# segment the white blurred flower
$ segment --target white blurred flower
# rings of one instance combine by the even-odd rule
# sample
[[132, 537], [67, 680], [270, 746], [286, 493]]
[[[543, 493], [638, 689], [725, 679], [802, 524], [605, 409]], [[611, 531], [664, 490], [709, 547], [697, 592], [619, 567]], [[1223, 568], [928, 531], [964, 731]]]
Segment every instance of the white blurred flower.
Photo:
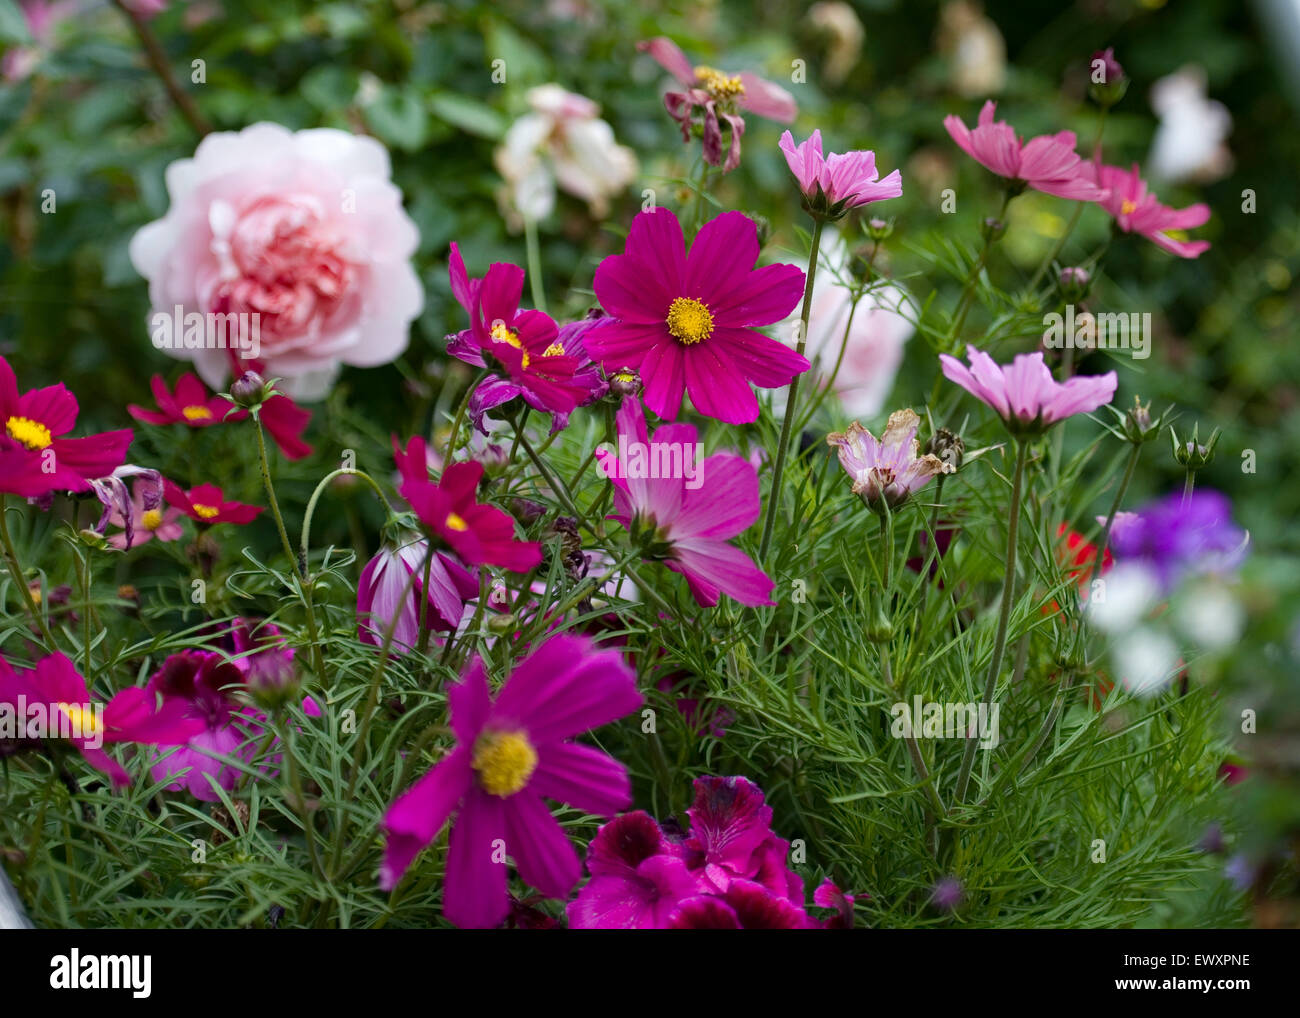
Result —
[[821, 0], [809, 9], [807, 17], [809, 22], [827, 41], [827, 53], [822, 69], [822, 74], [828, 84], [835, 84], [842, 82], [856, 65], [860, 57], [865, 34], [862, 23], [850, 4], [837, 0]]
[[1188, 180], [1204, 183], [1222, 178], [1231, 170], [1233, 159], [1224, 142], [1231, 129], [1232, 119], [1226, 106], [1206, 96], [1207, 77], [1203, 68], [1190, 65], [1156, 81], [1151, 90], [1151, 105], [1160, 118], [1148, 163], [1151, 178], [1174, 182]]
[[949, 58], [950, 83], [955, 92], [965, 97], [986, 98], [1003, 90], [1006, 76], [1006, 48], [1004, 39], [994, 22], [985, 16], [982, 5], [970, 0], [953, 0], [941, 9], [937, 41], [939, 50]]
[[1115, 671], [1125, 689], [1139, 697], [1150, 697], [1165, 688], [1180, 668], [1180, 659], [1177, 645], [1167, 633], [1147, 627], [1141, 626], [1126, 633], [1114, 642], [1111, 649]]
[[1240, 636], [1244, 625], [1244, 611], [1239, 602], [1225, 585], [1211, 581], [1197, 583], [1180, 594], [1174, 610], [1175, 623], [1180, 632], [1194, 643], [1206, 649], [1221, 649], [1236, 643]]
[[[850, 256], [846, 245], [838, 233], [828, 231], [823, 235], [810, 312], [805, 354], [811, 362], [819, 385], [824, 385], [835, 375], [835, 390], [848, 416], [861, 419], [879, 414], [890, 393], [903, 355], [904, 345], [912, 335], [919, 312], [910, 294], [901, 286], [891, 281], [879, 282], [858, 301], [856, 308], [847, 285]], [[794, 347], [801, 303], [789, 319], [777, 327], [776, 335]], [[844, 356], [837, 375], [835, 370], [843, 346]]]
[[1098, 580], [1086, 608], [1088, 620], [1101, 631], [1112, 634], [1123, 633], [1138, 625], [1157, 602], [1160, 592], [1158, 578], [1151, 570], [1136, 562], [1119, 562]]
[[638, 167], [632, 150], [615, 142], [612, 127], [598, 116], [600, 107], [588, 98], [567, 91], [554, 83], [531, 88], [526, 96], [532, 111], [515, 120], [495, 154], [495, 162], [506, 183], [500, 194], [502, 209], [512, 228], [519, 229], [524, 220], [537, 222], [554, 211], [556, 187], [587, 202], [592, 215], [599, 218], [607, 213], [608, 199], [625, 188], [635, 177]]

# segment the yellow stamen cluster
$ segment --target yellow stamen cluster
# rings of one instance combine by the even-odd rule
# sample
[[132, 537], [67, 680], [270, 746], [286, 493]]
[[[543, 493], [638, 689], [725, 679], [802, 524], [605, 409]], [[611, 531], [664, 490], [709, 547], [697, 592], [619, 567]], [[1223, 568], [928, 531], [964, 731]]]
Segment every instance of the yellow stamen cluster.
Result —
[[161, 510], [156, 509], [142, 511], [141, 518], [142, 525], [149, 531], [156, 531], [162, 523], [163, 517]]
[[547, 347], [542, 356], [546, 357], [561, 356], [565, 356], [565, 351], [561, 343], [557, 341]]
[[745, 90], [741, 77], [728, 75], [714, 68], [706, 66], [696, 66], [694, 70], [698, 86], [706, 91], [719, 100], [733, 100], [744, 96]]
[[6, 423], [6, 430], [10, 438], [22, 444], [30, 450], [43, 450], [51, 444], [52, 438], [50, 431], [45, 425], [26, 417], [10, 416]]
[[684, 345], [694, 345], [708, 338], [712, 334], [714, 323], [713, 316], [705, 304], [692, 298], [678, 297], [672, 301], [666, 317], [666, 324], [671, 335]]
[[208, 420], [212, 419], [212, 413], [207, 407], [198, 405], [192, 405], [182, 408], [182, 414], [187, 421]]
[[467, 530], [468, 526], [465, 520], [455, 513], [449, 513], [445, 519], [444, 523], [447, 528], [457, 532], [463, 532]]
[[537, 766], [538, 758], [536, 751], [524, 731], [484, 732], [475, 743], [471, 764], [477, 773], [480, 786], [490, 794], [505, 798], [517, 793], [526, 786]]
[[1130, 215], [1137, 209], [1137, 204], [1131, 200], [1127, 199], [1123, 199], [1121, 207], [1121, 214], [1126, 215]]
[[522, 367], [527, 368], [530, 362], [530, 356], [523, 346], [517, 332], [510, 329], [502, 321], [496, 321], [491, 328], [491, 337], [495, 343], [504, 343], [522, 352]]
[[61, 712], [67, 717], [74, 727], [74, 731], [82, 736], [91, 736], [98, 730], [99, 726], [98, 718], [92, 708], [88, 705], [60, 702], [58, 706]]
[[217, 507], [201, 504], [194, 504], [192, 507], [197, 515], [203, 519], [211, 519], [219, 515], [220, 509]]

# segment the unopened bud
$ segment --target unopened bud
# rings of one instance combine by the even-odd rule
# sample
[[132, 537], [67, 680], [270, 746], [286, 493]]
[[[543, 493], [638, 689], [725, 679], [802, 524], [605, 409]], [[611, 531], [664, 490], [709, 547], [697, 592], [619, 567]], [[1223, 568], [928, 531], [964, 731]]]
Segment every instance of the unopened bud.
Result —
[[642, 389], [642, 384], [638, 372], [630, 368], [623, 368], [613, 373], [609, 379], [609, 392], [620, 400], [624, 398], [635, 398], [640, 396]]
[[231, 385], [229, 396], [235, 404], [241, 407], [252, 409], [259, 407], [268, 397], [268, 387], [264, 379], [256, 372], [249, 370]]
[[879, 242], [885, 240], [892, 234], [894, 227], [892, 221], [888, 221], [877, 218], [872, 218], [867, 221], [866, 228], [867, 235], [871, 240]]
[[1075, 266], [1069, 266], [1061, 269], [1057, 277], [1058, 289], [1062, 299], [1067, 303], [1076, 303], [1086, 297], [1090, 289], [1092, 280], [1091, 274], [1086, 268]]
[[946, 464], [950, 465], [954, 471], [960, 468], [964, 457], [965, 447], [963, 439], [946, 428], [938, 428], [926, 443], [925, 453], [934, 455]]
[[998, 241], [1005, 235], [1006, 230], [1006, 226], [1004, 222], [998, 219], [991, 217], [983, 219], [981, 226], [981, 237], [990, 243]]
[[1112, 107], [1121, 100], [1127, 91], [1129, 82], [1123, 68], [1115, 58], [1113, 48], [1107, 48], [1092, 55], [1089, 66], [1090, 88], [1089, 92], [1094, 101], [1104, 108]]

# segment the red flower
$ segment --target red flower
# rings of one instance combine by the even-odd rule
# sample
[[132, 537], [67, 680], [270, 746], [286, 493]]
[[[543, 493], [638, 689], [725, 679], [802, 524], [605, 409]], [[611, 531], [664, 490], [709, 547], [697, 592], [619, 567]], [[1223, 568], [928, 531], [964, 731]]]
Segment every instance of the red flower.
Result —
[[15, 374], [6, 359], [0, 356], [0, 492], [31, 498], [62, 490], [81, 492], [89, 489], [91, 480], [109, 475], [124, 462], [134, 433], [129, 429], [101, 433], [80, 438], [63, 438], [75, 425], [80, 410], [75, 396], [62, 384], [31, 390], [19, 395]]
[[199, 485], [186, 492], [173, 482], [168, 480], [164, 482], [164, 495], [167, 502], [200, 523], [211, 524], [226, 523], [247, 524], [264, 510], [260, 507], [233, 501], [226, 501], [221, 488], [210, 484]]
[[[247, 410], [237, 407], [222, 397], [210, 394], [196, 375], [187, 372], [178, 379], [174, 392], [168, 390], [166, 382], [160, 374], [151, 378], [151, 388], [159, 409], [155, 411], [133, 404], [128, 405], [128, 413], [142, 422], [158, 425], [180, 423], [192, 428], [205, 428], [218, 424], [243, 420], [249, 415]], [[312, 447], [302, 440], [301, 436], [311, 418], [311, 413], [297, 405], [287, 396], [275, 395], [264, 403], [260, 412], [262, 423], [283, 454], [290, 459], [299, 459], [311, 453]]]
[[426, 446], [423, 438], [411, 437], [404, 452], [394, 438], [394, 457], [403, 480], [398, 490], [432, 535], [454, 550], [467, 565], [491, 564], [517, 572], [525, 572], [540, 563], [542, 555], [540, 544], [515, 540], [513, 519], [502, 510], [476, 502], [475, 494], [484, 469], [480, 462], [455, 463], [445, 467], [437, 484], [428, 479]]

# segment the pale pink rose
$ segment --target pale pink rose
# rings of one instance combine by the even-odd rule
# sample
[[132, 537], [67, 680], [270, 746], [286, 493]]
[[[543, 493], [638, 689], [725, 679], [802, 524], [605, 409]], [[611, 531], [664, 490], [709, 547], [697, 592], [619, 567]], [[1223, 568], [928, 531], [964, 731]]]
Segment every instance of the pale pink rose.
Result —
[[181, 306], [186, 313], [258, 315], [258, 350], [165, 348], [172, 356], [192, 360], [205, 383], [220, 391], [228, 377], [255, 365], [265, 376], [282, 378], [281, 388], [296, 400], [318, 400], [328, 392], [341, 364], [366, 367], [389, 363], [406, 349], [410, 324], [423, 308], [423, 289], [409, 261], [418, 244], [418, 230], [403, 210], [401, 192], [391, 181], [388, 153], [376, 140], [333, 129], [290, 131], [276, 124], [258, 123], [238, 132], [212, 133], [201, 142], [193, 157], [170, 164], [165, 175], [171, 203], [167, 216], [142, 228], [131, 241], [130, 256], [137, 270], [150, 281], [151, 337], [160, 345], [152, 323]]

